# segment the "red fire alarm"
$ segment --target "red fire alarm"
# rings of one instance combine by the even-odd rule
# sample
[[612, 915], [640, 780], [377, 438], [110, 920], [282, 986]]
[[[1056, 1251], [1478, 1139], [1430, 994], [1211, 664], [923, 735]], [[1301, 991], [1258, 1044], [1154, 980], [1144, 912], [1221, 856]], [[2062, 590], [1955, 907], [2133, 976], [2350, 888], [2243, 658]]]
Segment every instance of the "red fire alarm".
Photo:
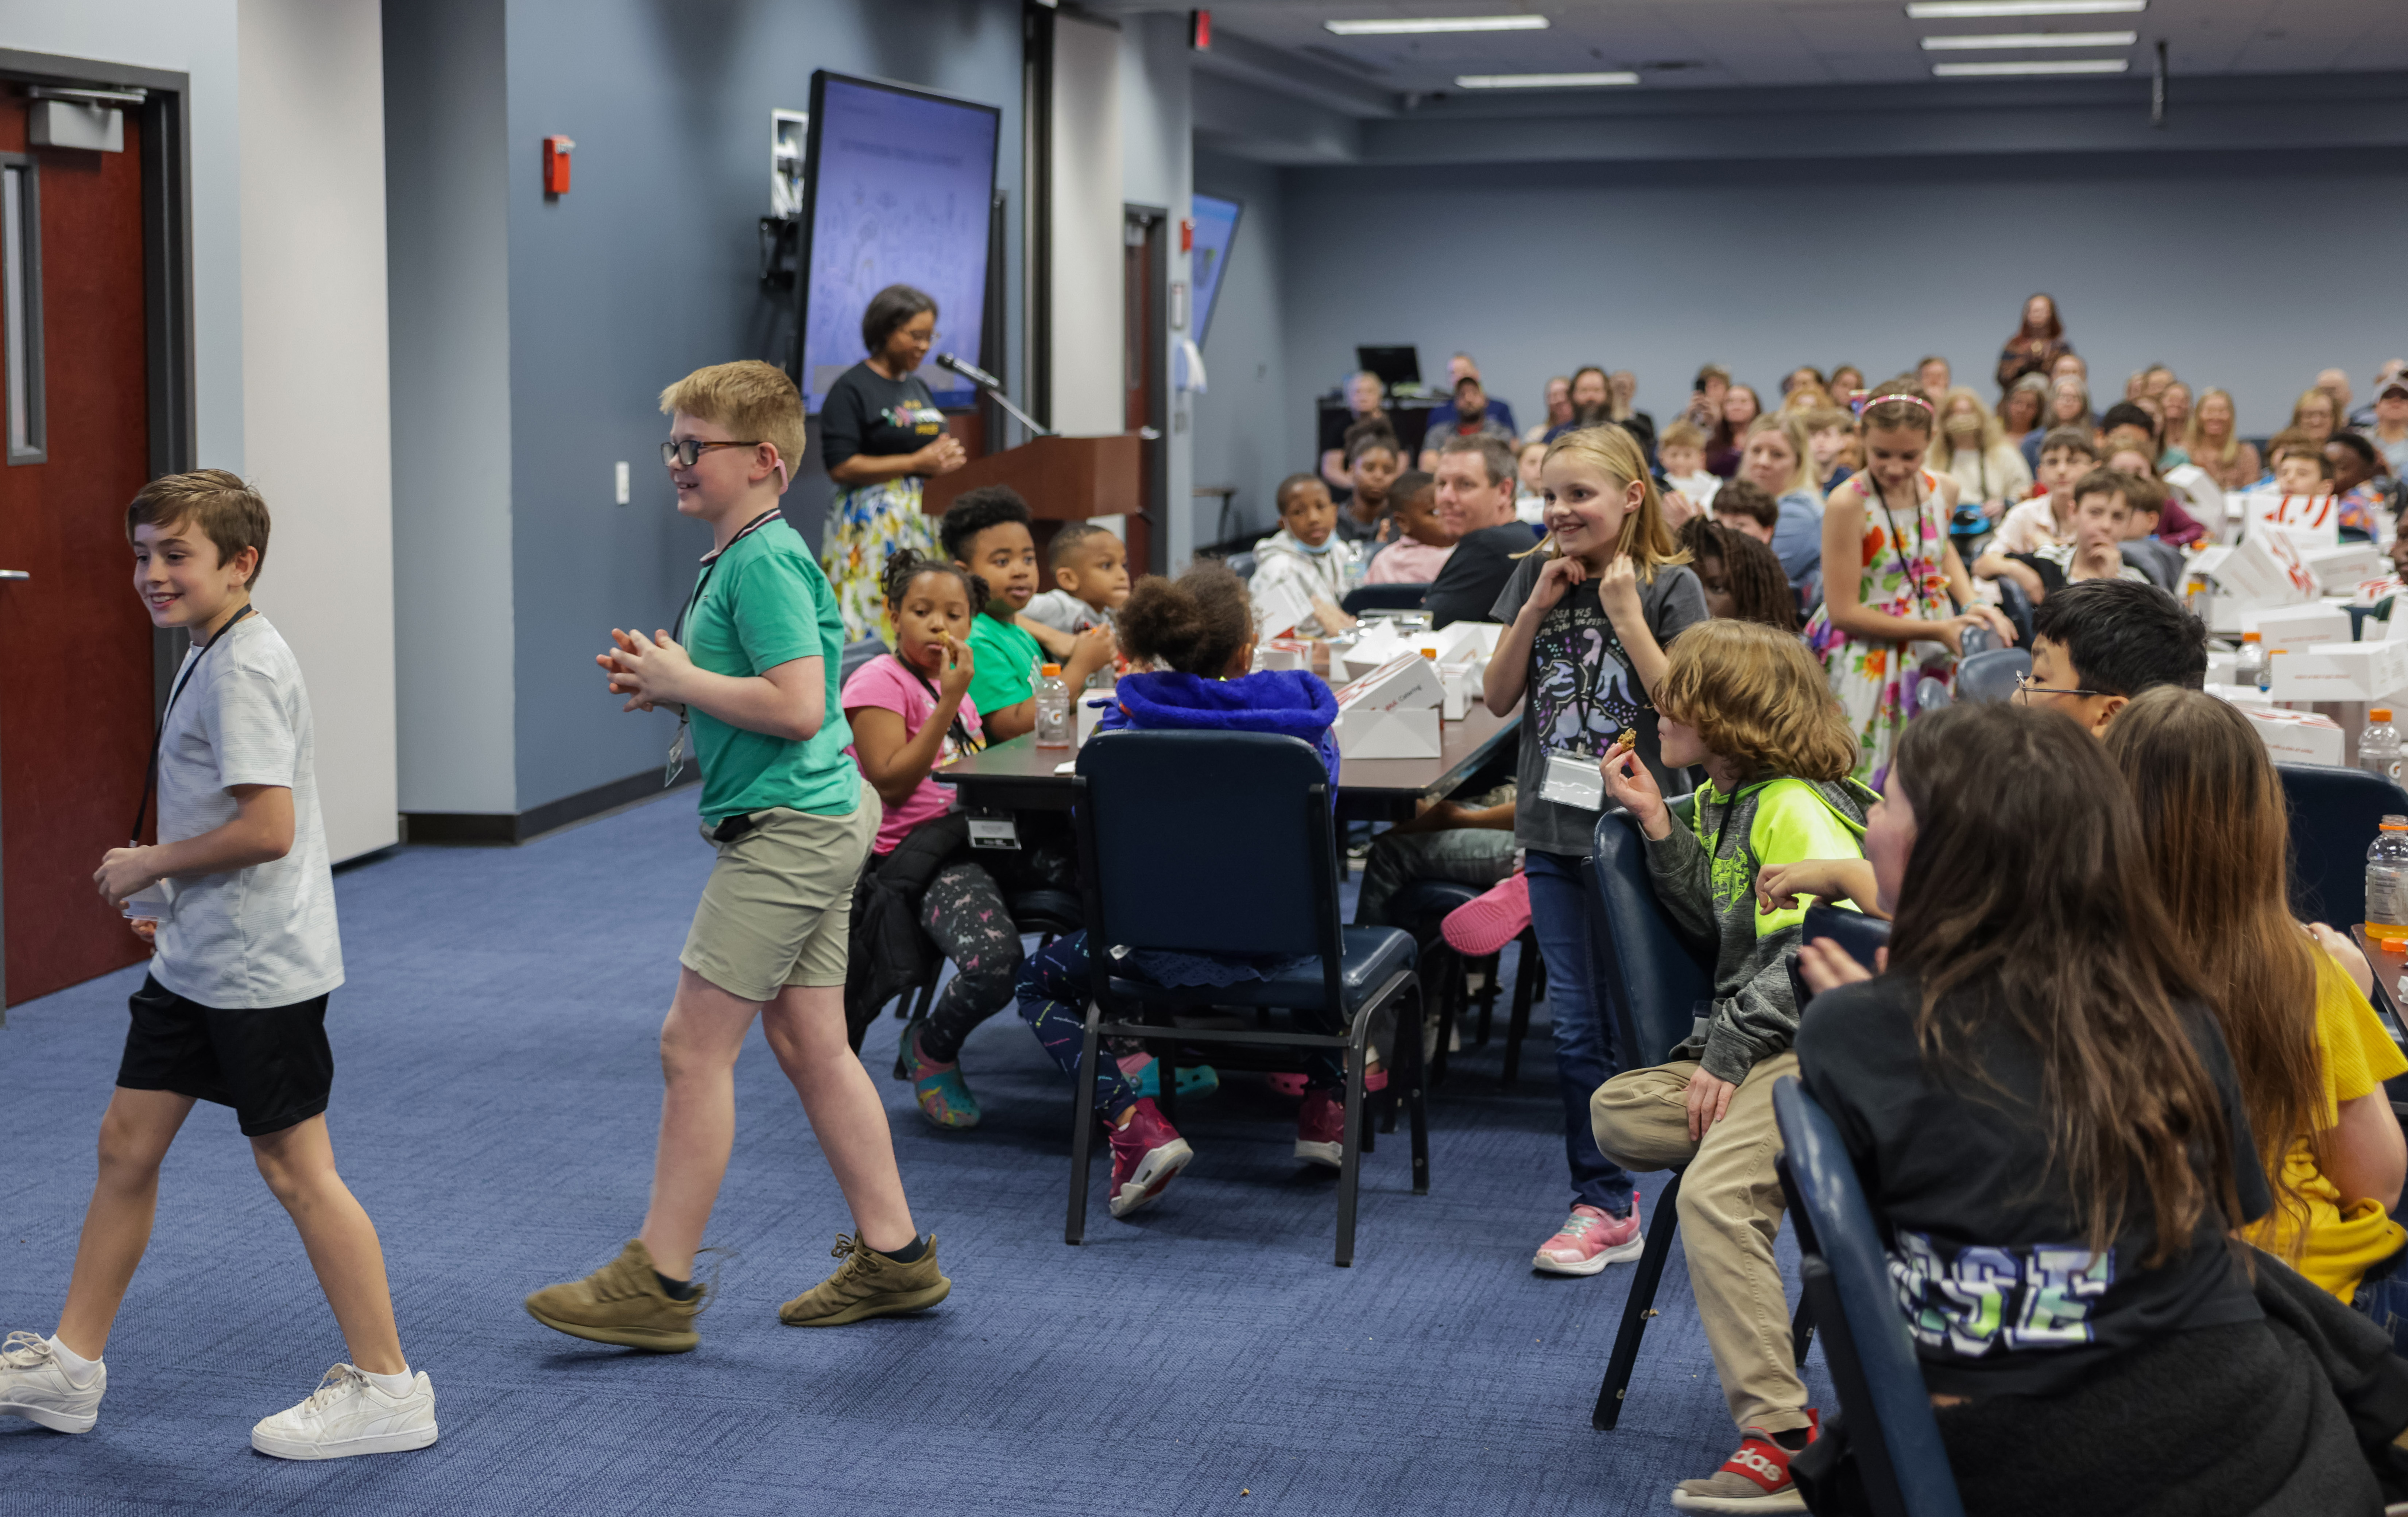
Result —
[[566, 136], [549, 136], [543, 138], [542, 178], [544, 193], [551, 196], [564, 195], [569, 192], [571, 181], [571, 156], [575, 145], [573, 139]]
[[1182, 218], [1180, 222], [1180, 252], [1193, 252], [1195, 223], [1192, 218]]
[[1202, 51], [1211, 50], [1211, 15], [1209, 9], [1194, 9], [1189, 12], [1190, 46], [1192, 50]]

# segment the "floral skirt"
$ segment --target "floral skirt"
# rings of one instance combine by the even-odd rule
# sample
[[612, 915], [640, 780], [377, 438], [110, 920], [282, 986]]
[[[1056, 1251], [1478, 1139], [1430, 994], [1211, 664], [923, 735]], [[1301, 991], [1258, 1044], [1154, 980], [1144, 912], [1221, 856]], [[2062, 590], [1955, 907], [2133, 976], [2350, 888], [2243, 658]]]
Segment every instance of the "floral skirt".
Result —
[[893, 646], [895, 637], [884, 601], [882, 579], [888, 558], [906, 550], [936, 553], [934, 524], [921, 508], [923, 480], [914, 475], [840, 491], [831, 502], [824, 534], [822, 565], [836, 596], [850, 642], [874, 636]]
[[[1832, 627], [1819, 609], [1806, 630], [1809, 646], [1822, 656], [1828, 685], [1856, 734], [1859, 751], [1852, 777], [1874, 785], [1888, 768], [1899, 738], [1914, 709], [1914, 690], [1927, 672], [1953, 685], [1954, 663], [1938, 641], [1896, 642], [1856, 639]], [[1892, 615], [1912, 616], [1919, 613], [1912, 603], [1875, 608]]]

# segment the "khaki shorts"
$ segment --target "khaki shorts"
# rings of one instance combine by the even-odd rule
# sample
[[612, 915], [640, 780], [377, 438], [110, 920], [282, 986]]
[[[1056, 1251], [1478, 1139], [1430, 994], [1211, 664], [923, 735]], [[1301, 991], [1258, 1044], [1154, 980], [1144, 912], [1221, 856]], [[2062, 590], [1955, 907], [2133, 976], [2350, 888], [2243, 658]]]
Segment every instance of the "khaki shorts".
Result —
[[720, 988], [744, 1000], [767, 1003], [784, 986], [842, 986], [847, 980], [850, 907], [864, 861], [881, 824], [882, 811], [876, 793], [864, 784], [855, 811], [844, 816], [824, 816], [778, 807], [752, 814], [760, 824], [732, 842], [717, 843], [718, 860], [707, 881], [680, 963]]

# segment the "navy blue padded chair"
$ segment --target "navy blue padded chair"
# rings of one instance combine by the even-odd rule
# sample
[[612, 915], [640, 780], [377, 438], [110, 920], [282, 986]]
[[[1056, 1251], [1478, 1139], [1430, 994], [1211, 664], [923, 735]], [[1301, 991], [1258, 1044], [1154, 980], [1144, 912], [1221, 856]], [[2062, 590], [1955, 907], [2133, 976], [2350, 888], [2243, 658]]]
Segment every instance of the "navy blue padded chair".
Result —
[[1956, 670], [1955, 691], [1956, 700], [1973, 704], [2001, 703], [2012, 698], [2021, 679], [2030, 671], [2031, 658], [2027, 647], [1988, 650], [1959, 661]]
[[[1698, 1007], [1713, 995], [1711, 945], [1701, 953], [1679, 935], [1661, 910], [1649, 878], [1642, 837], [1627, 811], [1616, 809], [1600, 815], [1595, 830], [1593, 854], [1584, 864], [1598, 917], [1604, 996], [1616, 1026], [1617, 1053], [1627, 1070], [1659, 1064], [1692, 1033]], [[1680, 1170], [1666, 1181], [1645, 1224], [1645, 1245], [1629, 1288], [1623, 1317], [1593, 1414], [1592, 1425], [1602, 1432], [1615, 1426], [1676, 1229]]]
[[[1808, 907], [1801, 929], [1801, 942], [1829, 937], [1869, 971], [1879, 973], [1876, 952], [1887, 944], [1891, 924], [1886, 921], [1817, 902]], [[1788, 974], [1795, 1005], [1802, 1011], [1813, 996], [1799, 969], [1795, 953], [1788, 959]]]
[[2002, 578], [1995, 582], [2000, 594], [2000, 608], [2016, 630], [2016, 647], [2028, 650], [2033, 637], [2034, 616], [2033, 606], [2027, 593], [2014, 580]]
[[1255, 571], [1257, 565], [1256, 555], [1251, 551], [1231, 553], [1226, 561], [1227, 566], [1242, 580], [1250, 580]]
[[1422, 608], [1429, 583], [1365, 583], [1349, 592], [1341, 602], [1341, 608], [1350, 614], [1358, 616], [1369, 610], [1417, 610]]
[[1774, 1111], [1784, 1148], [1779, 1166], [1799, 1247], [1806, 1300], [1823, 1329], [1826, 1352], [1867, 1503], [1876, 1517], [1963, 1517], [1963, 1508], [1911, 1339], [1899, 1311], [1883, 1241], [1835, 1123], [1796, 1080], [1784, 1076], [1773, 1088]]
[[2274, 766], [2289, 812], [2290, 878], [2293, 909], [2302, 919], [2326, 923], [2345, 933], [2364, 921], [2364, 876], [2366, 851], [2377, 835], [2381, 819], [2385, 814], [2408, 814], [2408, 792], [2388, 780], [2360, 769], [2279, 763]]
[[881, 637], [873, 636], [861, 640], [847, 644], [840, 654], [840, 674], [839, 688], [860, 668], [875, 658], [890, 651]]
[[[1433, 1087], [1444, 1081], [1452, 1033], [1469, 1009], [1469, 970], [1475, 963], [1483, 967], [1484, 977], [1475, 1046], [1485, 1047], [1492, 1036], [1494, 1003], [1498, 993], [1501, 953], [1469, 961], [1442, 939], [1441, 924], [1446, 915], [1485, 893], [1482, 888], [1453, 880], [1421, 878], [1410, 880], [1390, 898], [1386, 914], [1415, 937], [1425, 981], [1437, 980], [1438, 1050], [1430, 1064], [1429, 1081]], [[1519, 1063], [1537, 988], [1544, 976], [1533, 931], [1526, 926], [1515, 940], [1519, 946], [1501, 1082], [1509, 1088], [1518, 1083]]]
[[[1077, 1089], [1066, 1242], [1082, 1241], [1101, 1040], [1121, 1036], [1162, 1040], [1166, 1028], [1145, 1015], [1212, 1008], [1337, 1012], [1342, 1029], [1334, 1034], [1238, 1028], [1180, 1027], [1177, 1042], [1332, 1051], [1345, 1057], [1345, 1132], [1338, 1195], [1337, 1266], [1352, 1264], [1364, 1117], [1364, 1062], [1375, 1016], [1405, 1000], [1414, 1014], [1398, 1019], [1391, 1087], [1400, 1085], [1411, 1123], [1413, 1192], [1426, 1195], [1428, 1176], [1419, 985], [1413, 939], [1402, 930], [1341, 926], [1337, 851], [1327, 770], [1314, 747], [1294, 737], [1247, 732], [1125, 731], [1098, 734], [1080, 750], [1073, 784], [1083, 912], [1093, 975]], [[1104, 945], [1181, 952], [1300, 956], [1301, 968], [1221, 986], [1162, 985], [1122, 971]]]

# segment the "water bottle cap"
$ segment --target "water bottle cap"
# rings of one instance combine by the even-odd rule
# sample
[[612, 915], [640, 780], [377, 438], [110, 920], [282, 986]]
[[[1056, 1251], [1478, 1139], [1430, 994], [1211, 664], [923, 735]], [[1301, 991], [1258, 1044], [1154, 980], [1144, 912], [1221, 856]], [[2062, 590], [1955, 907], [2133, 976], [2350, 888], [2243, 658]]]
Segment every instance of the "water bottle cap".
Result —
[[2393, 814], [2384, 816], [2379, 824], [2379, 831], [2408, 831], [2408, 816]]
[[1061, 667], [1058, 664], [1051, 663], [1046, 663], [1041, 665], [1041, 674], [1045, 677], [1051, 678], [1059, 677], [1061, 673]]
[[2379, 707], [2371, 708], [2369, 715], [2372, 721], [2378, 723], [2389, 723], [2392, 719], [2392, 708]]
[[2253, 642], [2258, 642], [2261, 640], [2261, 634], [2256, 631], [2246, 631], [2242, 636], [2242, 639], [2244, 643]]

